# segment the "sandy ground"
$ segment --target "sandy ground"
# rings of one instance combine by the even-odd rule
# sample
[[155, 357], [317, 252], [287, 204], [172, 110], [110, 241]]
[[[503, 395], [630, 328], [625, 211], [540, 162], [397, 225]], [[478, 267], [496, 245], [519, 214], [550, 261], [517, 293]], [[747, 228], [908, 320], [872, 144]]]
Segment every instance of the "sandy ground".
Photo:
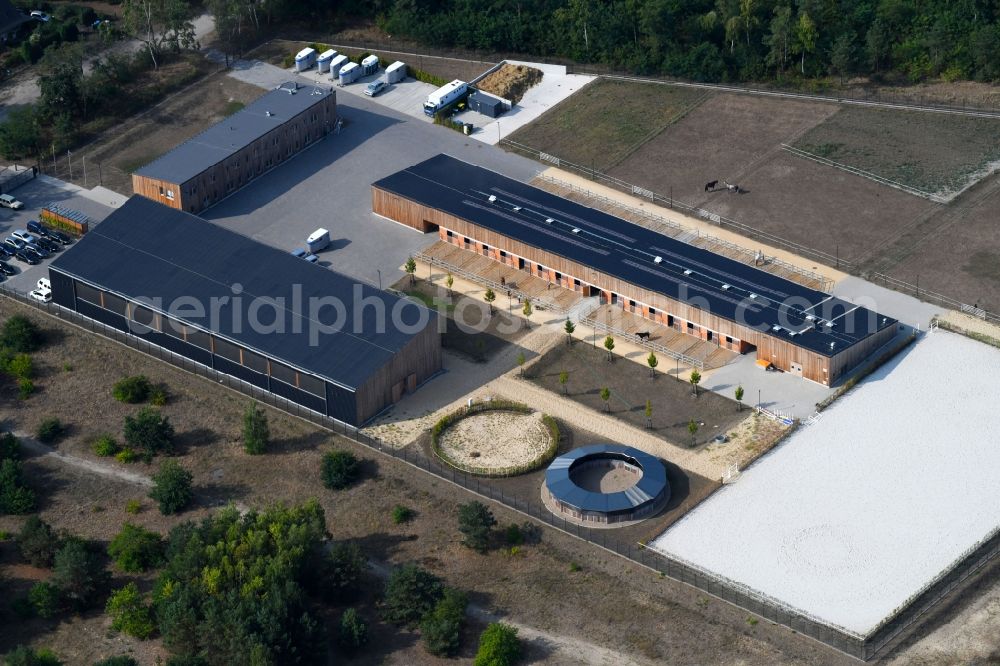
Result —
[[[930, 333], [826, 411], [820, 421], [804, 428], [746, 472], [738, 482], [715, 494], [656, 540], [656, 547], [851, 631], [864, 635], [998, 527], [996, 508], [1000, 490], [993, 477], [1000, 451], [986, 434], [1000, 427], [992, 396], [1000, 365], [1000, 350], [945, 331]], [[957, 368], [963, 369], [961, 383], [943, 381]]]
[[541, 413], [523, 414], [493, 411], [470, 416], [459, 421], [447, 429], [440, 438], [440, 446], [450, 458], [459, 464], [484, 468], [499, 469], [529, 463], [539, 457], [548, 446], [550, 438]]

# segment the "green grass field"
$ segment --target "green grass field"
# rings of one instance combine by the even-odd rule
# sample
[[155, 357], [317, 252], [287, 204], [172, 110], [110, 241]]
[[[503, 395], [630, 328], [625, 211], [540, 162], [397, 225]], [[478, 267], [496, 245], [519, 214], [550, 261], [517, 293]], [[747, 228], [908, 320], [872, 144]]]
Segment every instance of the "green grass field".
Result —
[[795, 143], [795, 147], [845, 165], [851, 166], [929, 193], [947, 194], [962, 189], [992, 162], [1000, 161], [1000, 119], [856, 107], [844, 107], [828, 119], [807, 132]]
[[707, 95], [704, 91], [658, 84], [649, 84], [600, 79], [582, 89], [547, 112], [537, 120], [512, 134], [510, 140], [580, 165], [606, 171], [622, 161], [634, 150], [696, 106]]

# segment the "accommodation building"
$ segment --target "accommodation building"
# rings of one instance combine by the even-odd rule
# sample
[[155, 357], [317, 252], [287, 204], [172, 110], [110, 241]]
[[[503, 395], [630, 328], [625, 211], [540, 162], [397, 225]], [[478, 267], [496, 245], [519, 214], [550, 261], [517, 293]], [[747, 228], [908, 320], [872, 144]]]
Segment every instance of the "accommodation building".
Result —
[[266, 93], [247, 106], [133, 173], [133, 189], [135, 193], [173, 208], [191, 213], [197, 213], [217, 203], [262, 174], [277, 166], [324, 137], [335, 128], [336, 120], [336, 97], [333, 89], [290, 82]]
[[756, 352], [758, 359], [779, 369], [829, 386], [895, 335], [897, 321], [873, 311], [599, 211], [443, 154], [379, 180], [372, 185], [373, 212], [418, 230], [437, 234], [440, 239], [562, 286], [592, 296], [669, 327], [741, 353]]

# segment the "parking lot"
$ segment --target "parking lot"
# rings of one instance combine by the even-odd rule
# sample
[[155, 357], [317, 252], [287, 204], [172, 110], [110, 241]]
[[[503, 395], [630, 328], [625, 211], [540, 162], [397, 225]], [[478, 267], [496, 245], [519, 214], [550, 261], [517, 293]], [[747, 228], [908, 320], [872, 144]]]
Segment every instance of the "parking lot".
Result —
[[[90, 192], [70, 184], [43, 176], [41, 176], [10, 192], [14, 197], [24, 203], [24, 208], [16, 210], [0, 207], [0, 239], [8, 237], [14, 230], [26, 228], [28, 221], [38, 219], [41, 208], [50, 203], [55, 203], [63, 207], [79, 211], [87, 215], [91, 221], [91, 225], [98, 223], [108, 216], [114, 209], [108, 204], [116, 204], [120, 198], [107, 191]], [[39, 278], [47, 275], [47, 264], [61, 252], [47, 258], [38, 265], [32, 266], [14, 258], [4, 259], [19, 272], [5, 280], [5, 285], [25, 293], [34, 289]]]
[[338, 89], [338, 115], [345, 121], [341, 133], [331, 135], [202, 214], [206, 219], [271, 245], [288, 251], [304, 245], [305, 238], [319, 227], [330, 230], [331, 247], [319, 253], [320, 263], [370, 284], [388, 286], [403, 275], [399, 268], [410, 254], [434, 242], [436, 238], [373, 215], [371, 208], [371, 182], [443, 152], [526, 181], [538, 171], [537, 163], [485, 145], [466, 136], [390, 109], [367, 97], [348, 94]]

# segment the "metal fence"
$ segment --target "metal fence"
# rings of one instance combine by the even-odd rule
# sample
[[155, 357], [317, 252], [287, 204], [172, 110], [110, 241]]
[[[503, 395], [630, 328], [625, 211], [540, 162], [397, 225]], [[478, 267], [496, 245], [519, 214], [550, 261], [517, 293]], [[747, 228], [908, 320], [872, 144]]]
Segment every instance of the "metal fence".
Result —
[[847, 270], [851, 269], [851, 264], [838, 256], [804, 246], [704, 209], [684, 203], [670, 196], [664, 196], [645, 188], [632, 184], [599, 171], [595, 168], [579, 165], [508, 139], [501, 139], [501, 146], [535, 160], [545, 162], [621, 191], [647, 199], [652, 203], [673, 209], [678, 209], [749, 238], [787, 250], [801, 256], [808, 257], [828, 265]]
[[[542, 181], [595, 200], [606, 206], [620, 209], [643, 220], [646, 225], [657, 231], [690, 244], [694, 239], [701, 239], [708, 243], [718, 245], [730, 251], [743, 255], [747, 263], [753, 263], [758, 253], [750, 249], [708, 234], [704, 234], [698, 229], [689, 227], [654, 213], [630, 206], [624, 203], [555, 177], [541, 173], [537, 178]], [[819, 274], [774, 257], [768, 257], [768, 263], [800, 276], [810, 282], [821, 291], [829, 291], [833, 285], [833, 281]], [[656, 197], [655, 193], [632, 185], [632, 193], [645, 198]], [[698, 216], [705, 219], [704, 213]]]
[[966, 97], [955, 103], [947, 104], [933, 96], [887, 90], [882, 86], [841, 89], [831, 88], [813, 91], [804, 91], [800, 89], [783, 88], [778, 84], [751, 86], [744, 86], [687, 81], [667, 76], [640, 76], [628, 71], [595, 64], [568, 63], [567, 73], [600, 76], [605, 78], [677, 86], [723, 92], [865, 106], [968, 115], [978, 117], [1000, 117], [1000, 96], [983, 97], [978, 95], [975, 99]]
[[863, 274], [862, 277], [876, 284], [880, 284], [905, 294], [910, 294], [921, 300], [959, 311], [995, 324], [1000, 324], [1000, 315], [980, 308], [976, 305], [970, 305], [910, 283], [878, 272], [873, 272], [868, 274]]
[[16, 165], [11, 166], [0, 169], [0, 194], [7, 194], [34, 178], [38, 174], [35, 168]]
[[644, 544], [619, 541], [612, 530], [590, 528], [564, 519], [546, 510], [537, 496], [525, 497], [507, 492], [490, 481], [452, 468], [417, 447], [396, 448], [358, 429], [145, 341], [140, 338], [104, 325], [55, 304], [37, 302], [5, 285], [0, 285], [0, 293], [83, 329], [101, 334], [114, 341], [251, 397], [256, 400], [352, 440], [374, 451], [424, 471], [486, 499], [496, 502], [531, 519], [629, 560], [666, 578], [690, 585], [705, 593], [735, 605], [762, 618], [782, 625], [851, 656], [865, 660], [873, 658], [970, 576], [991, 562], [1000, 552], [1000, 530], [969, 551], [962, 560], [930, 584], [873, 633], [864, 637], [831, 625], [738, 583], [709, 572], [691, 563], [650, 548]]

